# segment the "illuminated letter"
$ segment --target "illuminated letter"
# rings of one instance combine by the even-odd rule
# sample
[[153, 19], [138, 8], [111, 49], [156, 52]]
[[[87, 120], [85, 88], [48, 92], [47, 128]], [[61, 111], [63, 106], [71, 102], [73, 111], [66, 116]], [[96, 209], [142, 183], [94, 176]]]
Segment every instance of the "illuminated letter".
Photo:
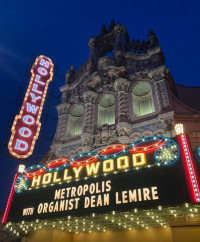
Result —
[[90, 200], [89, 197], [85, 197], [84, 208], [88, 208], [90, 204]]
[[39, 84], [33, 84], [32, 91], [33, 91], [39, 94], [42, 94], [42, 92], [38, 90], [37, 91], [38, 85]]
[[68, 200], [64, 200], [66, 201], [65, 204], [65, 210], [68, 210]]
[[79, 208], [78, 207], [78, 205], [80, 198], [76, 198], [74, 199], [75, 201], [75, 209]]
[[139, 154], [134, 154], [132, 155], [133, 161], [133, 167], [136, 167], [146, 165], [146, 161], [145, 154], [143, 153], [137, 153]]
[[117, 191], [116, 194], [116, 204], [121, 204], [121, 201], [119, 199], [119, 195]]
[[58, 171], [56, 171], [55, 173], [54, 171], [53, 179], [53, 183], [56, 183], [61, 181], [61, 178], [57, 178]]
[[39, 109], [39, 106], [36, 106], [29, 103], [27, 103], [27, 111], [32, 113], [35, 114], [36, 114], [37, 110]]
[[77, 195], [80, 196], [82, 195], [83, 191], [83, 186], [81, 184], [77, 189]]
[[41, 179], [41, 175], [37, 176], [38, 177], [35, 176], [33, 177], [31, 187], [39, 186], [40, 184]]
[[40, 60], [40, 65], [44, 67], [49, 68], [49, 66], [50, 62], [43, 59]]
[[117, 160], [117, 169], [119, 169], [120, 170], [129, 168], [129, 160], [128, 156], [121, 156], [123, 157], [118, 157]]
[[76, 187], [72, 187], [71, 190], [71, 197], [76, 197]]
[[54, 200], [60, 199], [61, 189], [57, 189], [59, 190], [55, 190], [55, 193]]
[[29, 124], [27, 125], [31, 125], [35, 123], [35, 119], [31, 116], [29, 115], [25, 115], [23, 118], [24, 123]]
[[[110, 205], [109, 204], [109, 193], [105, 194], [104, 195], [104, 206]], [[100, 196], [100, 195], [99, 194], [99, 196]]]
[[97, 163], [87, 164], [86, 167], [86, 171], [88, 176], [95, 175], [98, 173], [99, 167], [100, 166], [100, 162], [95, 162]]
[[15, 149], [22, 151], [23, 151], [27, 150], [28, 146], [28, 143], [22, 140], [17, 139], [16, 144], [14, 148]]
[[49, 184], [51, 182], [52, 174], [53, 173], [47, 173], [43, 176], [42, 183], [44, 185]]
[[89, 189], [88, 184], [84, 184], [83, 191], [83, 195], [85, 195], [88, 190]]
[[41, 82], [40, 79], [41, 76], [37, 75], [36, 74], [35, 82], [36, 82], [42, 85], [45, 85], [45, 82]]
[[30, 94], [32, 98], [32, 102], [34, 102], [34, 103], [39, 99], [41, 99], [41, 96], [37, 96], [33, 93], [30, 92]]
[[63, 181], [71, 180], [72, 178], [72, 176], [68, 176], [68, 171], [70, 170], [66, 169], [65, 168], [64, 173]]
[[59, 211], [64, 211], [65, 200], [61, 200], [60, 202], [60, 206]]
[[127, 196], [127, 191], [122, 191], [122, 203], [128, 203]]
[[58, 210], [58, 201], [56, 201], [53, 212], [57, 212]]
[[47, 213], [48, 203], [44, 203], [43, 208], [43, 213]]
[[95, 192], [95, 184], [93, 183], [91, 183], [89, 187], [89, 191], [91, 195], [92, 194]]
[[41, 202], [38, 207], [38, 210], [37, 211], [39, 215], [41, 213], [43, 208], [43, 204]]
[[151, 200], [150, 195], [149, 197], [150, 192], [148, 188], [143, 188], [143, 196], [144, 200]]
[[141, 201], [142, 201], [141, 189], [138, 189], [138, 200]]
[[152, 196], [153, 200], [159, 199], [157, 191], [157, 187], [153, 187], [151, 188]]
[[97, 199], [97, 200], [96, 206], [99, 207], [97, 206], [102, 206], [102, 199], [100, 194]]
[[26, 137], [30, 137], [32, 133], [30, 129], [25, 127], [21, 127], [23, 128], [20, 128], [19, 132], [21, 136]]
[[49, 211], [50, 213], [53, 212], [54, 204], [54, 202], [51, 202], [49, 205]]
[[109, 181], [106, 181], [106, 192], [109, 192], [111, 189], [111, 180], [107, 180]]
[[[95, 207], [96, 206], [95, 203], [95, 195], [90, 197], [91, 203], [90, 207]], [[101, 196], [100, 194], [99, 196]]]
[[75, 174], [75, 178], [79, 178], [80, 173], [83, 167], [84, 166], [80, 166], [80, 168], [79, 166], [77, 170], [77, 167], [73, 167], [73, 170]]
[[39, 67], [38, 70], [39, 74], [43, 75], [41, 76], [46, 76], [48, 73], [46, 69], [42, 67]]
[[67, 193], [66, 195], [67, 199], [70, 195], [71, 187], [67, 187], [69, 188], [66, 188]]
[[129, 202], [137, 202], [137, 196], [136, 189], [132, 190], [133, 191], [129, 190]]
[[114, 169], [114, 160], [112, 159], [108, 160], [104, 160], [103, 163], [103, 172], [112, 172]]
[[[60, 199], [64, 199], [65, 191], [64, 187], [62, 190], [61, 188], [61, 195]], [[55, 199], [54, 198], [54, 200], [55, 200]]]

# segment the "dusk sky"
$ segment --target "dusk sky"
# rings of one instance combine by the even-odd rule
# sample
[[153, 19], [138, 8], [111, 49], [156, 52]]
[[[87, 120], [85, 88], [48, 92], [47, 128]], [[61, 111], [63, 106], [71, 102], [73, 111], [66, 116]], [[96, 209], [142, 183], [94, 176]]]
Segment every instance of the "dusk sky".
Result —
[[[0, 133], [0, 140], [4, 132], [18, 92], [30, 59], [32, 55], [38, 56], [43, 54], [51, 58], [54, 63], [58, 68], [58, 75], [63, 76], [72, 64], [77, 69], [89, 58], [89, 51], [88, 42], [93, 34], [98, 35], [103, 23], [108, 27], [112, 19], [121, 24], [125, 25], [131, 39], [147, 40], [149, 29], [153, 29], [156, 34], [165, 57], [166, 65], [170, 70], [175, 82], [182, 85], [189, 86], [200, 86], [200, 79], [199, 75], [200, 65], [199, 54], [200, 56], [200, 1], [190, 0], [170, 0], [166, 1], [130, 0], [103, 0], [99, 1], [95, 0], [76, 0], [72, 1], [60, 0], [54, 1], [48, 0], [35, 0], [31, 1], [19, 0], [1, 0], [0, 5], [0, 77], [1, 84], [0, 93], [1, 126]], [[13, 178], [18, 166], [22, 162], [12, 159], [8, 159], [4, 157], [0, 157], [1, 166], [0, 173], [0, 185], [1, 189], [0, 200], [0, 210], [5, 208]], [[64, 85], [64, 79], [57, 78], [55, 86], [56, 93], [59, 93], [59, 87]], [[51, 109], [55, 111], [54, 104]]]

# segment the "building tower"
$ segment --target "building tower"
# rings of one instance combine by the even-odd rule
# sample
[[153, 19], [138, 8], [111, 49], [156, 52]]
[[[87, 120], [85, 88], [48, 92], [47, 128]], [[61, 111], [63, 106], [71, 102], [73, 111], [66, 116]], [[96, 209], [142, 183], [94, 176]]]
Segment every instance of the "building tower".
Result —
[[[66, 75], [66, 82], [64, 86], [60, 88], [62, 95], [61, 104], [57, 106], [58, 116], [57, 130], [51, 148], [51, 155], [47, 158], [67, 157], [71, 158], [79, 153], [87, 151], [97, 151], [98, 149], [114, 143], [130, 143], [140, 138], [153, 135], [162, 135], [168, 137], [175, 137], [174, 124], [181, 121], [184, 125], [186, 133], [189, 134], [193, 148], [197, 147], [200, 141], [200, 129], [199, 125], [200, 117], [200, 107], [195, 107], [195, 100], [188, 106], [183, 101], [188, 102], [194, 89], [182, 87], [174, 84], [170, 71], [166, 68], [163, 54], [157, 38], [153, 30], [149, 30], [148, 37], [146, 41], [135, 40], [130, 38], [124, 25], [116, 24], [112, 21], [108, 31], [104, 24], [98, 37], [93, 36], [89, 41], [89, 45], [90, 51], [89, 60], [84, 63], [77, 72], [73, 65]], [[182, 102], [178, 97], [183, 95]], [[199, 88], [195, 89], [199, 93]]]

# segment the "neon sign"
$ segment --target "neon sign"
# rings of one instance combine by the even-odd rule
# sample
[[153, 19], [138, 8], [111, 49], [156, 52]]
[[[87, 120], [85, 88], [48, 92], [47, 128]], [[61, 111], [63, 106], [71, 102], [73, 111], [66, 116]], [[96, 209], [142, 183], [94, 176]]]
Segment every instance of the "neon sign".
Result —
[[48, 86], [53, 77], [53, 64], [51, 59], [45, 56], [41, 55], [42, 56], [37, 57], [33, 66], [31, 70], [31, 77], [28, 88], [25, 95], [23, 104], [20, 111], [19, 115], [16, 115], [11, 130], [12, 135], [11, 135], [8, 146], [9, 152], [13, 157], [20, 159], [24, 159], [30, 156], [33, 152], [34, 147], [35, 143], [38, 138], [41, 126], [40, 119], [47, 91]]
[[[168, 166], [174, 163], [179, 158], [179, 149], [177, 145], [173, 140], [166, 137], [158, 136], [154, 136], [152, 137], [147, 137], [140, 139], [129, 145], [121, 144], [117, 144], [109, 146], [98, 152], [85, 152], [75, 156], [71, 160], [67, 158], [61, 158], [51, 161], [45, 165], [38, 164], [27, 168], [24, 173], [23, 177], [19, 177], [18, 185], [16, 187], [16, 192], [18, 193], [23, 191], [27, 187], [27, 183], [29, 183], [28, 187], [35, 188], [63, 182], [67, 182], [78, 179], [85, 179], [100, 175], [106, 175], [112, 173], [116, 174], [121, 171], [136, 170], [143, 167], [149, 168], [153, 166]], [[21, 185], [19, 190], [19, 184]]]
[[40, 164], [28, 167], [21, 173], [15, 179], [4, 218], [4, 222], [13, 220], [18, 221], [41, 219], [58, 218], [69, 216], [86, 215], [93, 213], [102, 213], [115, 210], [123, 211], [133, 209], [154, 207], [155, 206], [170, 206], [174, 204], [180, 204], [193, 202], [198, 204], [200, 195], [199, 190], [199, 175], [196, 169], [195, 164], [187, 137], [183, 135], [179, 135], [172, 139], [166, 137], [158, 136], [145, 137], [136, 141], [131, 144], [117, 144], [111, 145], [102, 149], [97, 152], [85, 152], [70, 158], [61, 158], [51, 161], [44, 165]]

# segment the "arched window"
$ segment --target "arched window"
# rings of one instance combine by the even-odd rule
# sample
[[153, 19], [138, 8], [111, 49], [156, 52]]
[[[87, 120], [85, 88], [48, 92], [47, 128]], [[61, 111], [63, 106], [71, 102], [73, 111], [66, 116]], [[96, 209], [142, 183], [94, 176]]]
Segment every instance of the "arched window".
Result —
[[153, 101], [151, 88], [150, 84], [149, 84], [145, 82], [139, 82], [141, 83], [137, 84], [133, 90], [133, 111], [135, 116], [137, 117], [152, 113], [155, 111]]
[[67, 134], [68, 137], [77, 135], [81, 134], [82, 130], [83, 115], [84, 109], [82, 105], [76, 105], [73, 109], [68, 116]]
[[114, 104], [115, 100], [113, 96], [111, 95], [105, 94], [104, 96], [99, 103], [98, 108], [98, 127], [100, 127], [105, 124], [111, 125], [115, 123], [115, 111]]

